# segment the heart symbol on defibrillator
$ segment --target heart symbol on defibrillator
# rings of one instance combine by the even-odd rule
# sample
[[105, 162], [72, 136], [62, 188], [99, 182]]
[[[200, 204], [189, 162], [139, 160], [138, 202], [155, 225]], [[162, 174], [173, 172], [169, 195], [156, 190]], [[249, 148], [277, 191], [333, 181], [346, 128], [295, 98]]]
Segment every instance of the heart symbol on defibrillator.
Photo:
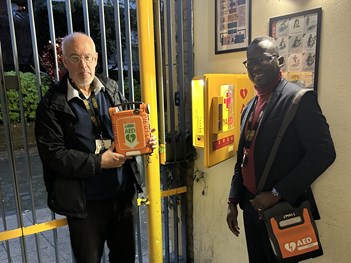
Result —
[[133, 143], [135, 141], [136, 137], [136, 135], [134, 134], [128, 134], [127, 133], [126, 138], [129, 143]]
[[287, 243], [284, 245], [285, 249], [291, 252], [293, 252], [296, 248], [296, 243], [294, 242], [289, 242], [291, 243]]

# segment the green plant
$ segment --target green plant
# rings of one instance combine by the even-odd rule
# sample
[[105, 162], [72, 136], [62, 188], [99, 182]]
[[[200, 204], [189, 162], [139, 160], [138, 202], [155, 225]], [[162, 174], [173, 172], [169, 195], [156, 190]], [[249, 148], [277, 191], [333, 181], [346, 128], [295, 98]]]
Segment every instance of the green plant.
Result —
[[[35, 120], [35, 114], [38, 103], [39, 102], [38, 93], [36, 82], [36, 77], [34, 73], [28, 72], [20, 72], [20, 80], [23, 103], [24, 115], [26, 121], [30, 122]], [[14, 89], [10, 89], [6, 92], [8, 104], [9, 119], [11, 123], [18, 123], [21, 121], [19, 98], [18, 90]], [[45, 94], [46, 92], [53, 83], [49, 76], [45, 74], [41, 74], [41, 86], [42, 94]], [[16, 71], [8, 71], [10, 72], [5, 72], [5, 76], [16, 76]], [[3, 123], [3, 119], [2, 112], [0, 112], [0, 123]]]

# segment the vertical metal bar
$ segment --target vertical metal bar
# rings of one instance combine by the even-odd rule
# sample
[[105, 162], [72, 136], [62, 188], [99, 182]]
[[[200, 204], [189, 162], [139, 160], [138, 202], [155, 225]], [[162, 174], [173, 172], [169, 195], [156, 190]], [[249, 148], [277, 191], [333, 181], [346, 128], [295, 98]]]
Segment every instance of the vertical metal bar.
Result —
[[163, 68], [162, 44], [161, 29], [161, 11], [160, 7], [161, 3], [160, 0], [156, 0], [154, 3], [155, 24], [156, 48], [156, 59], [157, 79], [158, 105], [163, 105], [159, 107], [159, 126], [160, 130], [159, 134], [160, 138], [160, 143], [165, 145], [165, 111], [163, 106], [164, 102], [163, 77], [163, 73], [164, 75]]
[[[7, 149], [8, 155], [9, 153], [9, 158], [10, 162], [12, 165], [10, 166], [12, 174], [15, 173], [13, 162], [14, 158], [13, 154], [13, 150], [11, 138], [11, 131], [9, 126], [10, 124], [8, 110], [6, 89], [4, 85], [5, 82], [4, 77], [4, 72], [2, 55], [2, 51], [1, 42], [0, 43], [0, 94], [1, 110], [3, 118], [3, 122], [5, 134]], [[7, 225], [5, 213], [6, 213], [5, 209], [3, 196], [2, 192], [1, 183], [0, 185], [0, 196], [3, 206], [2, 212], [3, 228], [5, 231], [8, 230]], [[9, 263], [11, 262], [11, 252], [8, 240], [6, 240], [6, 249], [8, 260]]]
[[[31, 203], [32, 213], [32, 218], [35, 225], [37, 222], [35, 210], [34, 199], [32, 180], [31, 164], [30, 162], [27, 135], [27, 129], [25, 116], [24, 111], [23, 98], [22, 93], [22, 89], [20, 79], [20, 74], [18, 64], [18, 60], [16, 59], [15, 63], [16, 72], [19, 85], [18, 91], [21, 122], [22, 134], [25, 160], [26, 160], [25, 164], [28, 177], [28, 181], [30, 190]], [[14, 25], [13, 24], [10, 28], [11, 29], [13, 25], [13, 29], [11, 36], [14, 40], [16, 37]], [[37, 235], [36, 236], [36, 240], [37, 248], [39, 248], [40, 247], [38, 242], [39, 242]], [[17, 46], [13, 46], [13, 52], [17, 52]], [[40, 262], [40, 252], [38, 249], [38, 256]], [[15, 42], [11, 43], [14, 45]], [[11, 19], [13, 19], [12, 16]], [[17, 56], [18, 58], [18, 53]], [[19, 191], [18, 194], [19, 196]]]
[[162, 54], [164, 54], [164, 59], [162, 65], [162, 72], [164, 77], [163, 80], [163, 84], [162, 88], [164, 96], [166, 103], [159, 105], [164, 105], [166, 106], [162, 106], [167, 109], [165, 115], [165, 125], [164, 123], [165, 131], [165, 141], [166, 141], [169, 128], [169, 116], [170, 114], [168, 108], [169, 108], [168, 95], [169, 90], [168, 89], [168, 78], [167, 74], [168, 70], [168, 62], [167, 60], [168, 56], [167, 51], [168, 51], [167, 47], [168, 47], [167, 26], [167, 3], [163, 0], [162, 0], [163, 16], [161, 29], [162, 29], [161, 33], [162, 39]]
[[[29, 156], [29, 152], [26, 133], [24, 133], [23, 136], [25, 139], [25, 149], [27, 165], [28, 175], [28, 180], [30, 192], [31, 202], [32, 216], [33, 224], [37, 224], [37, 220], [35, 202], [33, 190], [33, 180], [31, 168], [31, 164]], [[42, 259], [40, 246], [39, 235], [37, 234], [35, 234], [36, 249], [38, 261], [39, 263], [42, 262]]]
[[184, 31], [183, 24], [183, 1], [181, 0], [176, 1], [177, 4], [175, 13], [177, 14], [176, 25], [177, 23], [177, 44], [176, 42], [177, 50], [176, 52], [178, 61], [177, 62], [177, 84], [180, 96], [179, 117], [179, 127], [180, 137], [183, 143], [180, 143], [179, 147], [180, 145], [182, 160], [185, 155], [185, 116], [184, 85], [185, 87], [184, 80], [184, 50], [183, 46], [184, 44], [183, 29]]
[[122, 92], [123, 96], [125, 95], [124, 84], [124, 76], [123, 69], [124, 71], [123, 63], [123, 59], [122, 61], [123, 55], [121, 39], [121, 34], [120, 15], [119, 4], [119, 0], [114, 0], [114, 14], [115, 26], [116, 46], [117, 57], [118, 73], [118, 82], [120, 89]]
[[52, 0], [47, 0], [48, 17], [49, 21], [49, 28], [50, 32], [51, 44], [53, 49], [54, 55], [54, 61], [55, 69], [54, 74], [55, 72], [55, 79], [57, 83], [59, 80], [58, 64], [57, 57], [56, 42], [55, 31], [54, 18], [53, 13]]
[[[192, 26], [193, 22], [193, 0], [189, 1], [186, 1], [187, 5], [186, 9], [188, 25], [187, 33], [187, 51], [188, 49], [187, 64], [188, 68], [187, 69], [189, 80], [188, 78], [188, 83], [190, 84], [194, 74], [194, 66], [193, 47], [193, 30]], [[191, 101], [191, 97], [189, 99], [189, 101]], [[191, 96], [191, 92], [190, 91], [190, 96]]]
[[[139, 47], [140, 70], [142, 93], [143, 100], [150, 105], [150, 122], [152, 127], [157, 128], [154, 133], [157, 141], [158, 133], [158, 126], [156, 90], [156, 77], [155, 56], [153, 15], [152, 0], [137, 0], [138, 29]], [[149, 229], [149, 261], [153, 263], [162, 263], [162, 229], [161, 206], [160, 178], [159, 157], [159, 149], [155, 149], [153, 153], [149, 158], [149, 162], [147, 166], [147, 181], [146, 179], [149, 204], [148, 215]]]
[[74, 33], [73, 32], [72, 15], [71, 12], [71, 5], [70, 0], [66, 0], [65, 3], [66, 12], [67, 26], [68, 34]]
[[187, 218], [187, 193], [185, 193], [181, 195], [181, 223], [182, 241], [182, 258], [183, 262], [188, 262], [187, 259], [187, 237], [186, 239], [187, 231], [187, 224], [186, 226]]
[[[55, 253], [56, 263], [59, 263], [59, 256], [58, 241], [58, 237], [57, 230], [56, 228], [52, 230], [53, 234], [53, 238], [55, 250]], [[55, 220], [56, 218], [56, 216], [54, 212], [51, 212], [51, 216], [52, 220]]]
[[171, 7], [171, 0], [167, 0], [166, 8], [167, 12], [167, 39], [168, 69], [168, 81], [169, 89], [168, 87], [169, 93], [169, 103], [170, 115], [169, 119], [171, 128], [170, 135], [171, 133], [171, 145], [172, 155], [176, 160], [176, 149], [175, 144], [176, 146], [175, 129], [175, 117], [174, 100], [173, 91], [174, 93], [173, 82], [173, 42], [173, 36], [172, 21], [173, 19]]
[[[174, 231], [173, 235], [174, 241], [174, 261], [175, 263], [179, 263], [179, 247], [178, 220], [178, 203], [177, 199], [178, 199], [177, 195], [173, 195], [172, 197], [173, 205], [173, 223]], [[176, 179], [178, 175], [177, 172], [177, 164], [172, 164], [171, 168], [172, 170], [172, 185], [173, 187], [177, 187]]]
[[124, 20], [125, 24], [126, 44], [127, 57], [128, 71], [128, 80], [129, 94], [129, 98], [127, 98], [131, 101], [134, 101], [134, 93], [133, 70], [132, 59], [131, 36], [130, 15], [129, 4], [129, 0], [124, 0], [124, 12], [125, 18]]
[[138, 261], [139, 263], [143, 263], [143, 255], [142, 251], [141, 236], [141, 221], [140, 210], [140, 206], [138, 206], [137, 211], [137, 239], [138, 257]]
[[[178, 84], [180, 97], [179, 118], [180, 122], [179, 123], [180, 137], [182, 141], [180, 144], [180, 151], [183, 161], [186, 157], [186, 135], [185, 131], [186, 127], [185, 120], [185, 83], [184, 78], [185, 74], [184, 63], [184, 19], [183, 0], [179, 0], [181, 1], [177, 1], [177, 6], [176, 10], [177, 18], [177, 56], [178, 60], [177, 67]], [[181, 238], [182, 254], [184, 262], [188, 262], [186, 260], [186, 198], [184, 198], [185, 194], [180, 196], [181, 221]], [[179, 258], [179, 245], [178, 226], [177, 229], [177, 252]], [[186, 177], [186, 168], [184, 173], [180, 171], [178, 176]], [[178, 169], [183, 170], [183, 166], [179, 164]]]
[[[47, 0], [48, 15], [49, 23], [50, 34], [51, 40], [51, 44], [53, 48], [54, 55], [55, 73], [55, 78], [58, 83], [59, 79], [58, 66], [57, 57], [56, 42], [55, 31], [54, 20], [52, 4], [51, 0]], [[54, 244], [56, 248], [55, 250], [56, 262], [58, 263], [59, 257], [58, 244], [57, 229], [54, 229], [53, 232]], [[55, 219], [55, 215], [52, 211], [51, 215], [52, 219]]]
[[[13, 59], [17, 80], [18, 85], [19, 83], [18, 91], [21, 120], [22, 130], [26, 135], [26, 126], [24, 118], [23, 100], [22, 97], [19, 67], [18, 62], [18, 56], [16, 38], [15, 30], [12, 11], [12, 5], [10, 0], [7, 0], [7, 7], [9, 23], [10, 30], [11, 40], [13, 55]], [[16, 202], [16, 207], [18, 227], [22, 227], [24, 225], [22, 216], [21, 211], [21, 207], [20, 196], [17, 177], [16, 174], [15, 163], [15, 159], [13, 155], [13, 148], [9, 148], [9, 152], [12, 153], [11, 160], [12, 175], [14, 184], [14, 190]], [[20, 241], [22, 253], [22, 261], [27, 263], [27, 257], [25, 240], [21, 236]], [[24, 136], [24, 144], [26, 148], [26, 136]], [[9, 141], [11, 140], [9, 137]]]
[[[2, 204], [2, 214], [3, 230], [6, 231], [8, 230], [7, 225], [5, 213], [4, 200], [3, 201], [2, 187], [0, 182], [0, 196]], [[9, 242], [8, 240], [5, 240], [6, 249], [5, 249], [6, 251], [8, 262], [11, 263], [11, 256]]]
[[28, 13], [31, 33], [32, 46], [33, 54], [33, 59], [35, 70], [38, 95], [38, 99], [41, 100], [42, 96], [41, 83], [40, 69], [39, 58], [37, 43], [36, 34], [35, 22], [34, 18], [33, 5], [31, 0], [27, 0]]
[[83, 12], [84, 21], [85, 31], [85, 35], [86, 33], [89, 37], [90, 36], [90, 32], [89, 19], [89, 11], [88, 4], [87, 0], [82, 0]]
[[[168, 89], [167, 87], [169, 97], [168, 102], [169, 111], [168, 116], [169, 116], [170, 134], [170, 140], [171, 148], [170, 146], [172, 158], [176, 158], [176, 150], [175, 143], [176, 145], [175, 130], [175, 117], [174, 104], [173, 91], [174, 93], [173, 86], [173, 42], [174, 44], [173, 37], [173, 27], [172, 29], [173, 21], [172, 8], [172, 4], [171, 0], [166, 0], [166, 17], [165, 22], [167, 42], [166, 52], [167, 56], [168, 74]], [[173, 165], [170, 165], [168, 169], [171, 175], [167, 180], [171, 182], [167, 182], [167, 184], [171, 183], [171, 187], [173, 185], [172, 180], [174, 180], [170, 178], [174, 178], [173, 173]], [[173, 205], [173, 219], [175, 214], [175, 207], [174, 198], [170, 197], [172, 201]], [[164, 227], [168, 229], [168, 233], [170, 226], [170, 222]], [[171, 249], [168, 244], [169, 253]], [[169, 236], [167, 241], [169, 243]], [[173, 220], [173, 224], [175, 228], [175, 226]], [[174, 231], [173, 237], [175, 233]]]
[[[158, 82], [160, 84], [159, 93], [159, 105], [162, 105], [161, 109], [160, 109], [163, 113], [160, 119], [160, 129], [164, 130], [160, 135], [161, 139], [161, 143], [165, 143], [165, 133], [164, 112], [164, 108], [163, 84], [162, 76], [164, 72], [164, 65], [162, 61], [162, 52], [161, 37], [160, 14], [160, 4], [159, 2], [155, 10], [156, 16], [159, 16], [155, 19], [156, 27], [156, 43], [158, 52], [157, 53], [157, 63], [159, 71], [158, 73], [159, 77]], [[164, 197], [163, 200], [163, 213], [164, 235], [164, 254], [165, 252], [164, 259], [166, 263], [172, 262], [170, 256], [170, 233], [169, 210], [169, 201], [170, 197]], [[167, 189], [169, 179], [168, 174], [172, 172], [168, 170], [169, 166], [167, 165], [165, 166], [161, 166], [162, 176], [162, 181], [163, 189]], [[170, 16], [170, 9], [166, 9], [168, 10], [164, 17], [169, 18]], [[167, 42], [168, 43], [172, 42], [169, 38]], [[172, 61], [168, 65], [172, 66]], [[169, 3], [167, 5], [169, 8]], [[169, 102], [172, 103], [172, 100]], [[168, 82], [171, 83], [171, 81]]]
[[[170, 257], [170, 249], [169, 242], [170, 238], [169, 231], [169, 197], [164, 197], [163, 200], [163, 215], [164, 235], [164, 253], [165, 253], [164, 257], [165, 263], [169, 263], [171, 262]], [[163, 190], [166, 190], [168, 185], [168, 173], [169, 173], [167, 165], [163, 165], [162, 167], [161, 165], [161, 174]]]
[[[31, 203], [32, 215], [33, 224], [37, 224], [37, 220], [35, 204], [33, 189], [33, 179], [31, 167], [31, 163], [29, 155], [29, 150], [27, 138], [27, 133], [26, 129], [22, 127], [22, 131], [24, 143], [24, 148], [27, 170], [29, 189], [31, 199]], [[37, 253], [38, 263], [42, 262], [42, 259], [40, 246], [39, 235], [35, 234], [36, 249]], [[20, 100], [20, 106], [21, 104], [23, 109], [23, 102], [24, 101]], [[23, 122], [25, 126], [25, 121], [23, 120]], [[24, 119], [24, 116], [22, 116], [23, 118]]]
[[[36, 33], [34, 16], [33, 11], [32, 1], [28, 0], [27, 2], [29, 18], [31, 34], [32, 45], [32, 49], [34, 54], [33, 58], [35, 67], [36, 77], [37, 90], [38, 94], [38, 99], [40, 100], [42, 96], [41, 85], [41, 79], [40, 72], [39, 59], [36, 38]], [[35, 207], [33, 189], [32, 178], [32, 174], [30, 169], [29, 178], [29, 183], [31, 199], [32, 212], [32, 216], [33, 224], [37, 223], [36, 211]], [[38, 263], [42, 262], [42, 257], [41, 253], [39, 235], [35, 234], [36, 249], [37, 253]]]
[[[186, 38], [187, 42], [187, 50], [188, 54], [186, 55], [187, 61], [186, 63], [187, 67], [188, 79], [186, 83], [190, 86], [192, 79], [194, 75], [194, 68], [193, 45], [193, 0], [189, 1], [186, 1], [186, 14], [187, 28], [186, 32], [187, 32]], [[188, 262], [188, 251], [187, 232], [188, 224], [187, 226], [188, 208], [187, 195], [191, 195], [188, 193], [182, 194], [182, 215], [183, 243], [184, 244], [183, 249], [184, 262]], [[187, 97], [189, 102], [191, 102], [191, 92], [187, 92], [188, 96]], [[190, 122], [189, 126], [191, 130], [192, 125], [191, 120], [193, 118], [189, 117]], [[185, 175], [187, 172], [185, 169]], [[187, 180], [184, 181], [187, 183]]]
[[109, 76], [108, 71], [107, 51], [106, 44], [106, 31], [105, 24], [104, 5], [104, 0], [99, 0], [99, 17], [100, 25], [101, 43], [102, 61], [103, 71], [103, 75], [107, 77]]

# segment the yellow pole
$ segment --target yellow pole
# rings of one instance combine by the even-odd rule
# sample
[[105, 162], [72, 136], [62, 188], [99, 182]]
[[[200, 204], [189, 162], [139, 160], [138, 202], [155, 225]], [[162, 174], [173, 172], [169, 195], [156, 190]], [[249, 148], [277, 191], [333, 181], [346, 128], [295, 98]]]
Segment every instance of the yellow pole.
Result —
[[[151, 127], [156, 128], [155, 134], [158, 138], [158, 127], [156, 85], [156, 74], [155, 57], [154, 34], [153, 9], [152, 0], [138, 0], [137, 3], [138, 27], [139, 49], [140, 73], [142, 98], [144, 102], [150, 104], [150, 117]], [[163, 258], [162, 251], [162, 230], [161, 207], [160, 175], [159, 158], [159, 152], [157, 147], [150, 157], [150, 162], [147, 166], [147, 176], [146, 183], [149, 203], [148, 210], [148, 223], [149, 245], [149, 261], [153, 263], [162, 263]]]

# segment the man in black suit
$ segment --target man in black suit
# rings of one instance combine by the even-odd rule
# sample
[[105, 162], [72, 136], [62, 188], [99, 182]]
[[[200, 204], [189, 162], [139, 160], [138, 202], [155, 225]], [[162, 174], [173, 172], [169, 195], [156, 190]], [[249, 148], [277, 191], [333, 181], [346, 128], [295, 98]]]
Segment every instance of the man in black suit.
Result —
[[284, 63], [284, 58], [279, 56], [278, 49], [273, 38], [266, 36], [260, 36], [253, 40], [247, 51], [247, 59], [244, 63], [247, 69], [250, 80], [254, 83], [257, 94], [247, 105], [242, 114], [241, 121], [241, 132], [236, 163], [229, 196], [228, 204], [227, 223], [234, 235], [239, 236], [239, 229], [237, 220], [238, 212], [238, 203], [243, 211], [246, 239], [250, 263], [266, 263], [277, 262], [273, 253], [261, 213], [283, 199], [295, 205], [308, 198], [313, 205], [313, 213], [316, 220], [319, 216], [310, 186], [333, 162], [336, 156], [333, 142], [330, 134], [329, 127], [318, 103], [316, 92], [308, 92], [303, 96], [296, 114], [293, 119], [283, 137], [262, 192], [257, 194], [257, 185], [262, 174], [284, 116], [296, 92], [302, 88], [298, 85], [288, 81], [282, 77], [281, 68]]

